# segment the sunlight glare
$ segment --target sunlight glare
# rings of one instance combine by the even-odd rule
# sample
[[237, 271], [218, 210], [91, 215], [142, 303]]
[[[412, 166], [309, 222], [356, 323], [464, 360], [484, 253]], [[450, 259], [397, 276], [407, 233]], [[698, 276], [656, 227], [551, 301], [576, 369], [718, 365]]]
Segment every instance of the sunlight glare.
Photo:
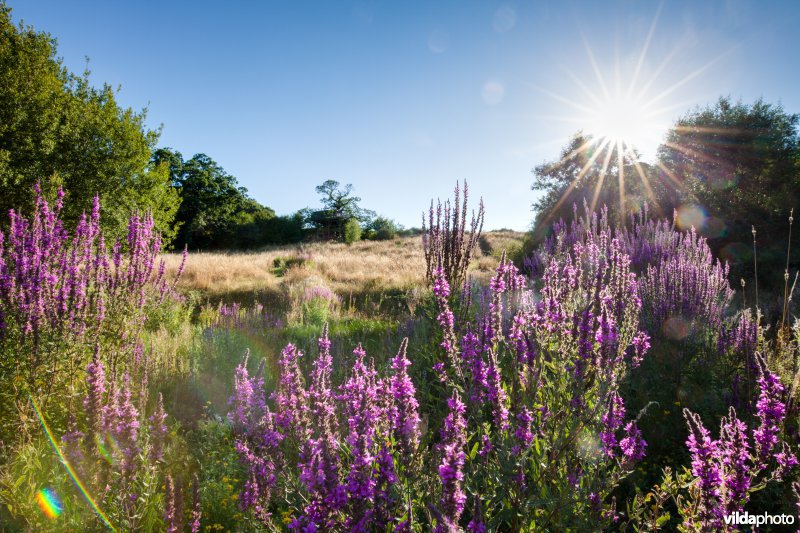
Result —
[[587, 132], [600, 139], [608, 139], [613, 145], [641, 146], [647, 143], [651, 128], [647, 124], [649, 113], [640, 102], [629, 100], [620, 97], [616, 97], [602, 102], [587, 119]]

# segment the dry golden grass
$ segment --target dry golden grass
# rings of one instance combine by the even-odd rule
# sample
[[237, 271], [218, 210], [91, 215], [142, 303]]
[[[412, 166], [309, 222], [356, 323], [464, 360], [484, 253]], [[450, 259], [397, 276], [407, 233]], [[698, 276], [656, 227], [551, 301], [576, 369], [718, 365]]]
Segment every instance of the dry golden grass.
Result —
[[[282, 293], [290, 286], [306, 283], [324, 284], [341, 296], [393, 290], [409, 290], [424, 284], [425, 264], [420, 236], [385, 241], [361, 241], [348, 246], [341, 243], [316, 243], [269, 248], [258, 252], [208, 252], [190, 253], [184, 273], [178, 286], [182, 291], [198, 291], [213, 298], [250, 293]], [[471, 272], [478, 278], [488, 278], [496, 266], [502, 249], [518, 246], [523, 234], [512, 232], [490, 232], [482, 237], [481, 249], [477, 250]], [[168, 273], [174, 274], [180, 262], [180, 254], [164, 254]], [[281, 271], [275, 268], [276, 261], [295, 260], [293, 264]]]
[[490, 255], [494, 257], [499, 258], [504, 250], [510, 255], [518, 252], [521, 248], [525, 235], [524, 233], [505, 230], [485, 233], [480, 237], [479, 246], [484, 255]]

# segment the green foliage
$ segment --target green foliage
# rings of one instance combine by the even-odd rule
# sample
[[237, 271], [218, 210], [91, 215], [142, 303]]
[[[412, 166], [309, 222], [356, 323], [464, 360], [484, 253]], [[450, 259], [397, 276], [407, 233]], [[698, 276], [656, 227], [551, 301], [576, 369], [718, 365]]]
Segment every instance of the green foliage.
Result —
[[395, 238], [402, 229], [402, 226], [390, 219], [384, 217], [378, 216], [366, 225], [364, 233], [364, 238], [374, 240], [390, 240]]
[[174, 233], [172, 222], [179, 203], [178, 194], [168, 186], [168, 175], [148, 161], [158, 139], [158, 133], [144, 127], [145, 111], [138, 112], [120, 107], [115, 98], [115, 92], [107, 83], [98, 89], [90, 85], [88, 70], [79, 76], [68, 71], [57, 56], [55, 39], [30, 27], [16, 26], [11, 22], [11, 9], [0, 4], [0, 191], [0, 212], [10, 209], [28, 211], [34, 200], [30, 192], [36, 182], [41, 181], [45, 191], [54, 191], [60, 183], [68, 195], [63, 216], [68, 223], [74, 223], [83, 211], [90, 211], [93, 196], [99, 194], [104, 206], [103, 226], [107, 233], [118, 236], [124, 234], [130, 210], [152, 211], [158, 229], [167, 239]]
[[179, 193], [182, 201], [177, 213], [177, 222], [181, 225], [174, 243], [179, 247], [188, 246], [192, 248], [250, 248], [262, 244], [270, 222], [275, 216], [274, 212], [248, 196], [247, 189], [238, 186], [236, 178], [229, 174], [211, 158], [204, 154], [197, 154], [185, 162], [181, 154], [168, 148], [160, 148], [153, 154], [152, 163], [160, 168], [167, 168], [171, 183]]
[[346, 244], [351, 244], [360, 240], [361, 238], [361, 226], [356, 218], [351, 218], [345, 223], [343, 231], [343, 239]]
[[225, 422], [213, 420], [204, 420], [199, 424], [198, 429], [188, 438], [193, 445], [190, 449], [197, 461], [203, 465], [200, 471], [201, 498], [203, 513], [203, 521], [208, 527], [226, 531], [236, 531], [243, 517], [237, 508], [238, 492], [245, 474], [239, 463], [230, 426]]
[[264, 244], [293, 244], [301, 242], [305, 239], [307, 232], [305, 228], [305, 218], [303, 212], [298, 212], [291, 215], [277, 216], [266, 221], [264, 225], [264, 231], [262, 235]]
[[[574, 135], [557, 160], [543, 163], [532, 170], [535, 178], [532, 190], [545, 192], [533, 205], [537, 214], [534, 225], [536, 233], [542, 235], [546, 228], [560, 219], [571, 220], [573, 216], [573, 205], [580, 207], [585, 203], [597, 207], [608, 206], [611, 220], [623, 220], [645, 200], [646, 194], [631, 154], [625, 153], [622, 159], [622, 173], [627, 177], [624, 182], [625, 206], [620, 205], [619, 155], [616, 148], [610, 148], [604, 142], [580, 132]], [[642, 171], [647, 171], [647, 165], [639, 164]]]
[[757, 229], [758, 259], [762, 285], [772, 283], [782, 284], [781, 274], [785, 268], [789, 210], [800, 206], [800, 139], [798, 135], [798, 115], [788, 113], [779, 105], [769, 104], [760, 99], [751, 105], [732, 103], [729, 98], [721, 98], [715, 105], [689, 113], [677, 121], [659, 150], [659, 162], [682, 186], [683, 202], [699, 204], [708, 216], [700, 221], [698, 231], [707, 235], [713, 250], [738, 267], [732, 278], [752, 277], [752, 255], [747, 254], [752, 249], [752, 225]]
[[313, 263], [310, 259], [304, 256], [292, 256], [287, 258], [281, 257], [276, 257], [273, 261], [273, 273], [278, 277], [282, 277], [291, 268], [301, 268], [309, 266]]
[[320, 329], [328, 320], [331, 309], [331, 302], [323, 298], [317, 297], [302, 303], [302, 311], [303, 323], [310, 325]]

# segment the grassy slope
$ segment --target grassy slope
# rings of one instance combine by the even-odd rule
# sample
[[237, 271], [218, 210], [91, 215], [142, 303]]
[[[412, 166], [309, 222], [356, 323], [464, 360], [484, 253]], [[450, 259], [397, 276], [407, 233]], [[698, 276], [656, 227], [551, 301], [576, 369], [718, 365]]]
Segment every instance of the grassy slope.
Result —
[[[341, 296], [346, 306], [350, 300], [358, 307], [369, 299], [405, 294], [424, 284], [425, 264], [420, 236], [385, 241], [361, 241], [349, 246], [341, 243], [316, 243], [266, 248], [257, 252], [191, 252], [178, 288], [185, 292], [196, 291], [204, 300], [249, 303], [257, 301], [265, 305], [285, 307], [287, 294], [292, 286], [325, 285]], [[500, 255], [504, 249], [511, 252], [520, 248], [524, 233], [501, 231], [486, 233], [482, 236], [471, 267], [471, 274], [481, 281], [489, 278], [499, 261]], [[179, 266], [180, 254], [165, 254], [168, 274], [172, 274]]]

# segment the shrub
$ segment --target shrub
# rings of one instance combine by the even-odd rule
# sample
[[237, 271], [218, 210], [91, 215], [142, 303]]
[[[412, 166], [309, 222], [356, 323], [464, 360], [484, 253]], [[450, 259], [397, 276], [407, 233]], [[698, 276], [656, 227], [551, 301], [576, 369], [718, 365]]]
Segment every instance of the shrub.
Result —
[[366, 237], [373, 240], [390, 240], [395, 238], [401, 229], [399, 225], [392, 220], [382, 217], [377, 217], [368, 225], [368, 229]]
[[361, 238], [361, 226], [358, 220], [354, 218], [350, 218], [344, 225], [343, 236], [345, 244], [351, 244], [360, 240]]

